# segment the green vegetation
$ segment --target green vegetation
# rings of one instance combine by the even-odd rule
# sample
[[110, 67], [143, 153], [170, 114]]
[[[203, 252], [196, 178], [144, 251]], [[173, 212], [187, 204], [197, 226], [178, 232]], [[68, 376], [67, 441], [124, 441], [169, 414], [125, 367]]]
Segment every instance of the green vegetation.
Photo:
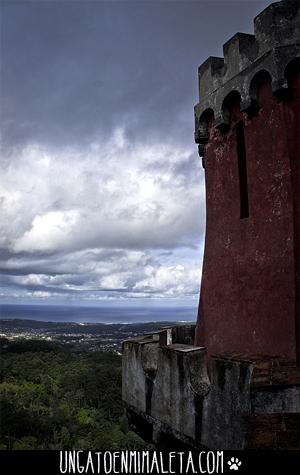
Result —
[[0, 390], [0, 404], [1, 424], [0, 449], [87, 449], [91, 450], [106, 449], [145, 449], [146, 445], [140, 438], [128, 429], [123, 413], [121, 398], [121, 357], [114, 353], [103, 352], [87, 353], [78, 353], [78, 348], [74, 351], [68, 347], [48, 342], [30, 340], [13, 342], [3, 339], [1, 343]]

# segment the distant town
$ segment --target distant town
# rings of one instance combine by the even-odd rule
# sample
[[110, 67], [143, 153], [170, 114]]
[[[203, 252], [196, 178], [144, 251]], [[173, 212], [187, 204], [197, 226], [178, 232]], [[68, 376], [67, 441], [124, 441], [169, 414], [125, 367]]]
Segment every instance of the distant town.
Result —
[[121, 354], [122, 341], [132, 338], [139, 335], [153, 332], [167, 326], [172, 326], [173, 323], [167, 322], [140, 323], [122, 324], [84, 323], [60, 322], [43, 322], [34, 320], [10, 319], [2, 319], [0, 322], [0, 330], [1, 346], [5, 348], [5, 340], [11, 341], [30, 340], [42, 340], [67, 345], [74, 351], [86, 351], [90, 352], [101, 351], [112, 351]]

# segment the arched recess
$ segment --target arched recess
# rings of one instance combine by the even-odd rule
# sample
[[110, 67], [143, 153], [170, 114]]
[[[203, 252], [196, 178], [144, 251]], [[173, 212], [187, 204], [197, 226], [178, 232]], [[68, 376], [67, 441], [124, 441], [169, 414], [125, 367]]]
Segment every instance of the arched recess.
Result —
[[224, 99], [222, 105], [222, 115], [224, 123], [225, 124], [229, 126], [232, 120], [236, 121], [241, 119], [241, 115], [240, 108], [241, 97], [240, 93], [236, 90], [232, 90]]
[[[198, 131], [198, 148], [199, 156], [203, 159], [205, 151], [205, 146], [208, 142], [209, 138], [209, 133], [210, 129], [212, 126], [214, 118], [214, 112], [211, 108], [207, 108], [201, 115], [199, 120]], [[204, 163], [203, 161], [203, 165], [204, 167]]]
[[237, 164], [237, 168], [239, 184], [240, 198], [240, 219], [249, 218], [248, 180], [247, 175], [246, 144], [245, 139], [243, 115], [240, 109], [241, 97], [240, 93], [234, 89], [224, 98], [222, 106], [222, 113], [224, 122], [227, 127], [227, 131], [230, 127], [235, 136]]
[[272, 83], [272, 78], [270, 73], [266, 69], [262, 69], [255, 74], [250, 82], [249, 93], [251, 100], [251, 107], [250, 114], [255, 115], [258, 111], [261, 106], [261, 101], [259, 95], [260, 92], [263, 87], [264, 86]]
[[297, 91], [299, 87], [300, 67], [300, 58], [296, 57], [288, 63], [285, 69], [284, 74], [285, 78], [287, 79], [288, 87], [288, 91], [289, 97], [292, 97]]

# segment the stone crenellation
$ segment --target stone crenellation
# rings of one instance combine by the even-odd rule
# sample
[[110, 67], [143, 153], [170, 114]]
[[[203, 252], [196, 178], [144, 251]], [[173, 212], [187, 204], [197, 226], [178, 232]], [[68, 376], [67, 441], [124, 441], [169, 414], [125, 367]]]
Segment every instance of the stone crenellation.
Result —
[[[224, 58], [218, 57], [209, 57], [199, 68], [199, 102], [195, 107], [195, 142], [201, 145], [207, 142], [206, 134], [202, 132], [201, 121], [207, 111], [212, 111], [214, 118], [213, 125], [223, 131], [228, 124], [228, 119], [222, 108], [226, 96], [233, 91], [237, 91], [241, 98], [240, 109], [244, 112], [250, 112], [255, 99], [251, 84], [256, 74], [263, 70], [268, 72], [272, 79], [272, 90], [275, 95], [285, 90], [288, 86], [285, 72], [287, 66], [291, 60], [300, 55], [300, 5], [299, 1], [288, 0], [274, 3], [269, 6], [254, 19], [254, 35], [241, 33], [237, 33], [223, 45]], [[200, 156], [203, 147], [200, 146]]]

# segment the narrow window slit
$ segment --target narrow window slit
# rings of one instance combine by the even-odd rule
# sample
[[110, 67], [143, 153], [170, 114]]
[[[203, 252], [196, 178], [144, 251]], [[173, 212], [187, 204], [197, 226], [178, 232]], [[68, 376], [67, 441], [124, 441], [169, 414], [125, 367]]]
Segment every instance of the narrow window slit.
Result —
[[240, 189], [240, 219], [248, 218], [249, 216], [248, 188], [247, 172], [246, 153], [244, 127], [243, 121], [241, 121], [236, 124], [237, 153], [238, 159], [239, 185]]

